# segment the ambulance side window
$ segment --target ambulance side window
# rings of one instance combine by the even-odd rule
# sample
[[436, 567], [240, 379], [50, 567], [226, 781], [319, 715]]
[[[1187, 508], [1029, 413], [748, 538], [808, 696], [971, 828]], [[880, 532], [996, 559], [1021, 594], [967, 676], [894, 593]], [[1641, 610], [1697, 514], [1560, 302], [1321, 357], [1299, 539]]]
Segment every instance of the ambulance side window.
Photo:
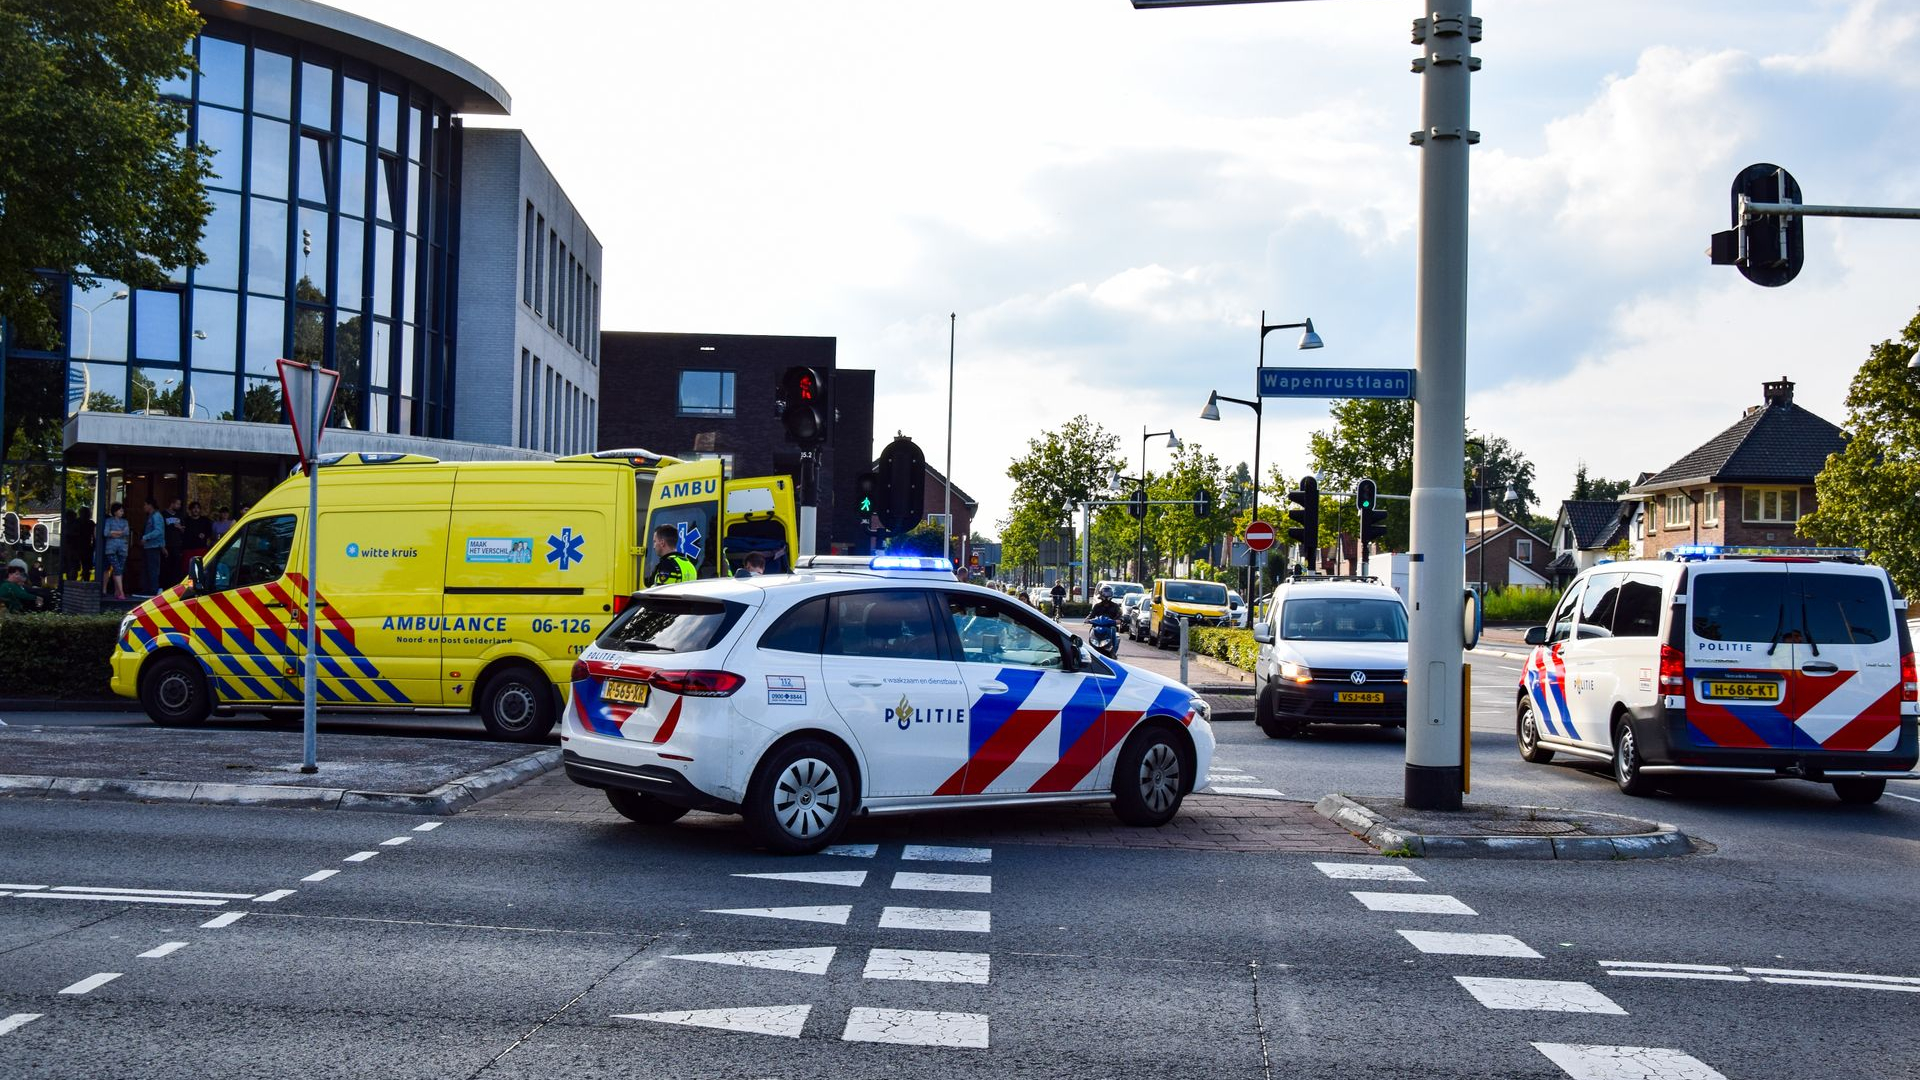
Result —
[[212, 590], [217, 591], [272, 582], [284, 575], [297, 521], [296, 516], [288, 514], [262, 518], [248, 522], [235, 531], [232, 540], [220, 549], [205, 566], [205, 579]]

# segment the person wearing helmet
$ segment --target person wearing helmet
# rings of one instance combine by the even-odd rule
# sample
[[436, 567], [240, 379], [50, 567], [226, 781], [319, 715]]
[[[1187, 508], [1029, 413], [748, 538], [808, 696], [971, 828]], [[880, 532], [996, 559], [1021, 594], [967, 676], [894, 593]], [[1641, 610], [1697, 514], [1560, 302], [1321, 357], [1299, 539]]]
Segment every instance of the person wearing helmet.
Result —
[[1091, 608], [1088, 615], [1088, 621], [1103, 616], [1118, 621], [1121, 610], [1120, 606], [1113, 598], [1111, 587], [1102, 585], [1098, 592], [1098, 598]]

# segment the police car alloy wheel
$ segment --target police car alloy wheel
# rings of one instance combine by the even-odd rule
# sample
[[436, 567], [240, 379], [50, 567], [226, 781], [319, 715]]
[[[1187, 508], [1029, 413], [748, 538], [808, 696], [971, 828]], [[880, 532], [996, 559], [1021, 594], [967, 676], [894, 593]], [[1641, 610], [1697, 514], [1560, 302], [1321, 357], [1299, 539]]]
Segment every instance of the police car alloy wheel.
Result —
[[1516, 725], [1516, 739], [1520, 757], [1526, 762], [1541, 764], [1551, 762], [1554, 757], [1554, 751], [1540, 747], [1538, 724], [1530, 702], [1522, 701], [1518, 707]]
[[761, 760], [742, 812], [762, 845], [779, 854], [805, 854], [824, 849], [843, 832], [854, 808], [854, 788], [851, 771], [842, 755], [831, 745], [815, 739], [799, 739]]
[[676, 806], [662, 801], [645, 793], [613, 789], [607, 789], [606, 793], [609, 803], [614, 810], [629, 820], [639, 824], [654, 825], [665, 825], [676, 821], [689, 812], [688, 808]]
[[197, 660], [175, 653], [151, 662], [141, 676], [139, 690], [142, 703], [151, 720], [160, 726], [191, 726], [203, 723], [211, 709], [211, 699], [204, 673]]
[[1642, 764], [1632, 726], [1623, 719], [1617, 724], [1613, 757], [1614, 775], [1617, 785], [1623, 793], [1632, 796], [1643, 796], [1652, 794], [1654, 787], [1653, 779], [1641, 771]]
[[1155, 726], [1139, 729], [1129, 739], [1115, 765], [1115, 813], [1127, 825], [1158, 827], [1171, 820], [1177, 812], [1185, 794], [1191, 770], [1186, 753], [1166, 728]]

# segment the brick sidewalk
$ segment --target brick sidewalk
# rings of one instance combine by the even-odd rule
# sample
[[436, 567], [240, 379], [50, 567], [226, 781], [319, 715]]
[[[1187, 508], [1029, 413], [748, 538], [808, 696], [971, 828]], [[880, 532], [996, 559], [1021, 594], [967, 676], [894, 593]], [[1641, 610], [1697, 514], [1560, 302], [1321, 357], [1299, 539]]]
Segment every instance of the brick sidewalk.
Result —
[[[1154, 830], [1120, 825], [1108, 806], [1064, 806], [923, 813], [855, 820], [842, 839], [847, 842], [966, 840], [984, 843], [1252, 852], [1300, 852], [1357, 855], [1373, 854], [1373, 848], [1316, 813], [1310, 803], [1234, 796], [1191, 795], [1173, 822]], [[486, 799], [463, 813], [484, 817], [573, 821], [596, 824], [622, 824], [625, 820], [611, 810], [602, 792], [575, 785], [558, 770]], [[744, 831], [738, 817], [694, 812], [674, 827]]]

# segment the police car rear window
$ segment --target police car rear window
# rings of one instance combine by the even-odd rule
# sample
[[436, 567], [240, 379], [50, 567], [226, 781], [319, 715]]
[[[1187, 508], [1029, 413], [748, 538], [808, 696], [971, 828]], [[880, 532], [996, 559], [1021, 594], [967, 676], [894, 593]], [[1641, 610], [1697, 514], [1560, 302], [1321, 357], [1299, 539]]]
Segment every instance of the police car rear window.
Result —
[[1802, 604], [1803, 632], [1813, 644], [1870, 644], [1885, 641], [1893, 635], [1889, 595], [1881, 581], [1876, 578], [1853, 574], [1793, 572], [1789, 576], [1798, 587]]
[[1829, 573], [1797, 569], [1788, 573], [1706, 573], [1695, 575], [1691, 598], [1693, 634], [1704, 640], [1858, 645], [1887, 641], [1893, 633], [1889, 594], [1881, 580], [1864, 575]]
[[600, 636], [596, 643], [600, 648], [631, 652], [697, 652], [710, 649], [724, 638], [746, 609], [743, 604], [704, 597], [642, 595], [636, 598]]
[[1697, 573], [1692, 587], [1691, 608], [1693, 632], [1700, 639], [1713, 641], [1772, 642], [1783, 639], [1798, 621], [1797, 601], [1789, 623], [1789, 576], [1782, 573]]

